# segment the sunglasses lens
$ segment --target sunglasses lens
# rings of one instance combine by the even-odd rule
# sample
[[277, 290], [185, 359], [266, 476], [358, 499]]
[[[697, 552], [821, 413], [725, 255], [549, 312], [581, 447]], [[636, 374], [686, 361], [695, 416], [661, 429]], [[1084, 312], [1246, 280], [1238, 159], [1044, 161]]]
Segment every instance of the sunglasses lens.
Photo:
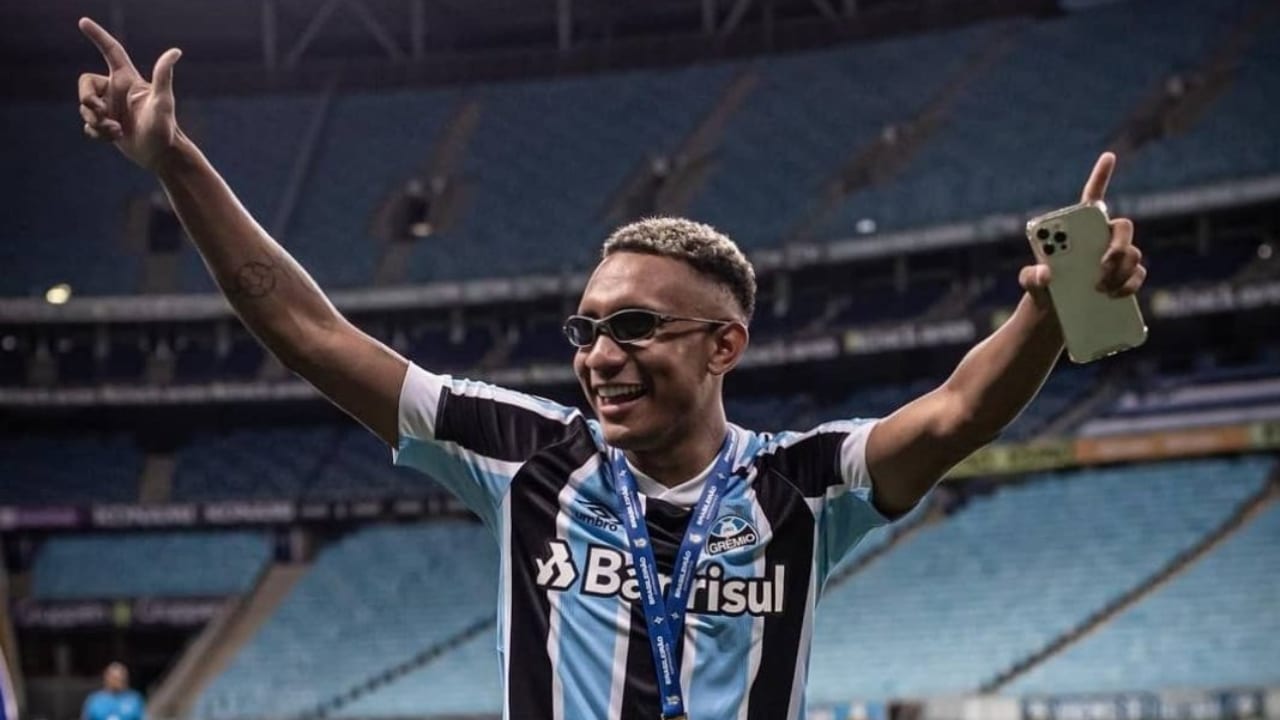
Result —
[[590, 319], [583, 317], [575, 316], [568, 319], [563, 328], [564, 332], [570, 343], [577, 347], [585, 347], [591, 345], [594, 340], [594, 325]]
[[631, 342], [646, 339], [655, 331], [658, 323], [658, 315], [651, 313], [637, 310], [617, 313], [610, 318], [609, 324], [612, 335], [618, 342]]

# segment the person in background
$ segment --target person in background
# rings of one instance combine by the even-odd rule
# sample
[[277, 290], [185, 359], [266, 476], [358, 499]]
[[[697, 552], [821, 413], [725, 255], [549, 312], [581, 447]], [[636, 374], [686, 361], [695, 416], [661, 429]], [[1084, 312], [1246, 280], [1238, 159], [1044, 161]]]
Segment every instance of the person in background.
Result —
[[80, 720], [140, 720], [144, 717], [145, 705], [143, 698], [138, 692], [129, 688], [129, 675], [127, 667], [119, 662], [112, 662], [103, 671], [103, 688], [91, 694], [85, 701]]

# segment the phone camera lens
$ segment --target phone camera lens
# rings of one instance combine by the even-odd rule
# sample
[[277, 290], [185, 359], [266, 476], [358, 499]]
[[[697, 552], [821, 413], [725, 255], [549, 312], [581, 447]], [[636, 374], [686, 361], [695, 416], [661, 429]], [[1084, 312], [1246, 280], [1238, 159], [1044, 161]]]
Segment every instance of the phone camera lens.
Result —
[[1056, 249], [1052, 243], [1045, 243], [1042, 247], [1043, 251], [1046, 255], [1053, 255]]
[[1067, 234], [1062, 231], [1058, 231], [1053, 234], [1054, 241], [1060, 244], [1066, 242], [1067, 238]]
[[1037, 232], [1037, 237], [1041, 240], [1047, 240], [1050, 235], [1050, 231], [1045, 228], [1040, 228]]

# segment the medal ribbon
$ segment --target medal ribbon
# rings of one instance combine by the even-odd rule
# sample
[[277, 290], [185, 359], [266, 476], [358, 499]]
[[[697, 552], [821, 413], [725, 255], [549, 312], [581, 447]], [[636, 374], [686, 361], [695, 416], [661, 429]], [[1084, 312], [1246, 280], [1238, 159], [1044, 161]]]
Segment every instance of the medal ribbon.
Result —
[[662, 591], [652, 544], [640, 505], [634, 477], [622, 452], [614, 450], [611, 464], [616, 488], [622, 507], [622, 522], [627, 534], [640, 591], [659, 688], [663, 719], [685, 718], [685, 712], [680, 680], [680, 658], [676, 655], [677, 641], [681, 635], [697, 562], [731, 476], [736, 444], [734, 433], [730, 430], [691, 516], [677, 555], [672, 580], [666, 594]]

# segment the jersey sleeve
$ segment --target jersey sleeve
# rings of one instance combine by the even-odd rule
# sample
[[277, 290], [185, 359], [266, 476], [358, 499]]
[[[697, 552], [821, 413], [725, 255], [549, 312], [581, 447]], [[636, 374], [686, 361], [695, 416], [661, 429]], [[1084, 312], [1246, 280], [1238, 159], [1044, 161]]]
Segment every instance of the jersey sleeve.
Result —
[[822, 578], [871, 530], [889, 523], [889, 519], [878, 510], [874, 503], [874, 485], [866, 459], [867, 440], [877, 420], [851, 420], [828, 425], [844, 430], [836, 449], [836, 476], [826, 492], [819, 515], [821, 548], [819, 548]]
[[431, 373], [411, 362], [400, 393], [398, 421], [399, 440], [393, 451], [393, 464], [418, 469], [444, 485], [491, 528], [497, 528], [498, 509], [513, 477], [528, 458], [539, 450], [567, 438], [574, 423], [582, 420], [578, 411], [541, 398], [487, 384]]
[[858, 419], [826, 423], [804, 433], [786, 432], [773, 436], [764, 448], [769, 464], [784, 476], [801, 492], [817, 523], [815, 563], [820, 581], [870, 531], [890, 522], [873, 504], [873, 484], [866, 460], [867, 440], [877, 421]]

